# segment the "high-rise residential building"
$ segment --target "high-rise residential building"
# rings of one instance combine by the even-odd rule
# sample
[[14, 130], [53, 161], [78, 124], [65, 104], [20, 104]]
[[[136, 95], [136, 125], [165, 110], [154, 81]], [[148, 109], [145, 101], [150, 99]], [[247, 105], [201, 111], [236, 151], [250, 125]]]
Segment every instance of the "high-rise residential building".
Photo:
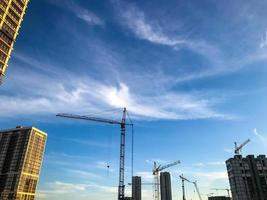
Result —
[[46, 143], [47, 134], [40, 130], [36, 128], [32, 127], [25, 128], [21, 127], [16, 127], [18, 128], [7, 130], [0, 130], [0, 200], [34, 200], [38, 181], [39, 177]]
[[141, 200], [141, 177], [137, 176], [133, 176], [132, 179], [132, 199], [135, 200]]
[[160, 175], [160, 188], [161, 196], [161, 200], [172, 200], [172, 196], [171, 183], [171, 177], [169, 172], [162, 172]]
[[231, 200], [231, 198], [230, 197], [220, 196], [211, 196], [213, 197], [208, 197], [208, 200]]
[[29, 0], [0, 0], [0, 80], [5, 74], [6, 69], [8, 65], [9, 58], [11, 57], [11, 52], [12, 52], [15, 41], [18, 35], [19, 29], [28, 4]]
[[233, 200], [267, 200], [267, 160], [265, 155], [261, 155], [255, 158], [252, 154], [246, 157], [242, 157], [241, 155], [237, 155], [232, 158], [226, 161], [226, 163]]

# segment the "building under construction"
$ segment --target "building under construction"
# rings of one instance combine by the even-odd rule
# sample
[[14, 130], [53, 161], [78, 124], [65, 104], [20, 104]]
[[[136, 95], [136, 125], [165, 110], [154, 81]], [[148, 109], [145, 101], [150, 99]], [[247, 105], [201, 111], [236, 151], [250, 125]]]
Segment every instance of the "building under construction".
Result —
[[132, 199], [135, 200], [141, 200], [141, 177], [137, 176], [133, 176], [132, 179]]
[[253, 155], [250, 155], [245, 158], [240, 155], [235, 155], [234, 158], [230, 158], [230, 159], [226, 161], [227, 168], [232, 194], [233, 200], [267, 200], [267, 160], [265, 156], [261, 155], [255, 158]]
[[18, 34], [20, 26], [28, 4], [29, 0], [0, 0], [0, 81], [4, 75], [8, 65], [9, 59], [10, 59], [14, 44]]
[[34, 200], [42, 162], [45, 146], [46, 142], [47, 134], [38, 129], [32, 127], [26, 128], [18, 127], [14, 129], [0, 131], [0, 200]]
[[163, 172], [161, 173], [160, 174], [160, 186], [161, 200], [172, 200], [172, 196], [171, 183], [171, 177], [169, 172]]

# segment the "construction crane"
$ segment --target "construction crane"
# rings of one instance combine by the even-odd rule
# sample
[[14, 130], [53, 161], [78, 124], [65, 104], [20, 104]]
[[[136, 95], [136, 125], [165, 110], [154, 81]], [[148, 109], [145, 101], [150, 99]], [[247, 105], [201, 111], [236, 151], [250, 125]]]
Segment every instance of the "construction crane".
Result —
[[184, 182], [186, 181], [193, 184], [195, 188], [199, 198], [199, 200], [203, 200], [202, 199], [199, 189], [197, 185], [197, 181], [193, 181], [195, 182], [189, 180], [182, 175], [180, 175], [180, 177], [182, 181], [182, 186], [183, 196], [183, 200], [186, 200], [185, 193], [185, 187]]
[[226, 191], [228, 195], [229, 198], [230, 196], [230, 189], [228, 188], [224, 189], [220, 188], [211, 188], [211, 190], [222, 191]]
[[199, 196], [199, 200], [203, 200], [202, 199], [199, 189], [197, 185], [197, 181], [195, 181], [191, 183], [195, 184], [194, 185], [198, 195]]
[[181, 178], [182, 182], [182, 188], [183, 196], [183, 200], [186, 200], [185, 193], [185, 187], [184, 182], [186, 181], [190, 183], [192, 182], [187, 179], [182, 175], [178, 176]]
[[125, 165], [125, 144], [126, 126], [133, 126], [133, 124], [131, 123], [126, 123], [126, 119], [127, 111], [124, 107], [121, 121], [118, 121], [109, 119], [99, 118], [97, 117], [77, 115], [62, 113], [57, 114], [56, 116], [60, 117], [76, 119], [85, 120], [103, 123], [106, 123], [114, 125], [120, 125], [120, 156], [119, 173], [119, 177], [118, 196], [118, 200], [124, 200], [125, 198], [125, 187], [124, 183]]
[[243, 147], [250, 142], [250, 139], [246, 140], [245, 142], [238, 146], [236, 141], [235, 144], [235, 151], [234, 151], [236, 155], [240, 155], [240, 153]]
[[158, 165], [157, 167], [157, 162], [154, 162], [154, 168], [152, 172], [153, 172], [154, 178], [154, 198], [155, 200], [159, 200], [160, 199], [159, 194], [159, 173], [163, 170], [176, 165], [181, 163], [179, 162], [181, 161], [176, 161], [174, 162], [164, 166]]

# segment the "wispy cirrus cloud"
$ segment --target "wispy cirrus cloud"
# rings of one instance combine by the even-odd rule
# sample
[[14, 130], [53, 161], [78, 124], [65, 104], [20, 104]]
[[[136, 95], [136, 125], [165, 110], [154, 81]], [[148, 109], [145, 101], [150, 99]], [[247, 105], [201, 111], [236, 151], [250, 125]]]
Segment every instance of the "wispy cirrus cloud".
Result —
[[106, 144], [103, 144], [103, 142], [94, 141], [90, 140], [79, 139], [73, 138], [62, 138], [64, 139], [60, 139], [66, 141], [66, 142], [75, 143], [82, 144], [82, 145], [94, 147], [99, 148], [111, 148], [111, 146]]
[[260, 44], [260, 48], [267, 48], [267, 30], [263, 38], [262, 39], [261, 43]]
[[204, 167], [206, 165], [202, 162], [197, 162], [199, 163], [194, 163], [191, 165], [198, 167]]
[[207, 181], [211, 184], [213, 181], [218, 180], [223, 180], [227, 181], [228, 179], [228, 175], [226, 171], [216, 171], [214, 172], [193, 172], [192, 174], [199, 179], [206, 179], [206, 181]]
[[222, 60], [224, 60], [222, 51], [214, 45], [213, 45], [202, 39], [197, 40], [195, 39], [185, 38], [181, 36], [172, 37], [168, 35], [160, 25], [156, 21], [152, 20], [148, 20], [144, 12], [141, 10], [134, 4], [127, 3], [123, 1], [115, 0], [114, 3], [121, 19], [121, 23], [133, 32], [137, 38], [156, 44], [161, 45], [167, 46], [171, 48], [179, 53], [179, 49], [186, 49], [191, 51], [199, 55], [209, 63], [199, 71], [195, 72], [191, 72], [175, 78], [176, 83], [198, 79], [215, 75], [220, 74], [227, 69], [223, 66], [227, 64]]
[[206, 163], [202, 162], [194, 163], [191, 165], [198, 167], [213, 166], [224, 166], [225, 164], [225, 162], [223, 161], [212, 161], [208, 162], [204, 162]]
[[[267, 54], [257, 50], [258, 49], [253, 49], [253, 51], [247, 52], [238, 56], [243, 57], [243, 59], [230, 57], [227, 52], [217, 44], [212, 43], [201, 38], [196, 39], [196, 36], [194, 39], [187, 37], [179, 36], [178, 32], [175, 37], [168, 35], [163, 28], [159, 24], [155, 18], [149, 20], [146, 14], [142, 10], [138, 8], [136, 4], [122, 1], [118, 0], [113, 0], [115, 8], [118, 12], [119, 20], [122, 25], [126, 27], [138, 38], [155, 44], [167, 46], [171, 48], [179, 53], [179, 49], [185, 49], [197, 54], [201, 56], [203, 60], [207, 61], [206, 66], [201, 67], [201, 69], [196, 72], [191, 72], [175, 78], [175, 83], [186, 82], [195, 80], [230, 73], [232, 73], [259, 61], [263, 60], [267, 60]], [[266, 38], [260, 44], [261, 49], [262, 48], [266, 47]], [[241, 49], [237, 49], [238, 52]]]
[[172, 162], [170, 161], [169, 161], [157, 158], [151, 158], [153, 159], [148, 159], [144, 161], [147, 163], [153, 165], [155, 161], [157, 164], [164, 164]]
[[[98, 179], [103, 177], [103, 171], [107, 171], [107, 169], [109, 173], [113, 173], [115, 172], [114, 168], [111, 164], [106, 161], [94, 161], [97, 159], [92, 157], [80, 155], [76, 155], [63, 153], [51, 152], [51, 153], [46, 154], [44, 163], [48, 166], [52, 165], [55, 166], [60, 167], [60, 169], [68, 173], [65, 173], [69, 176], [81, 179]], [[110, 165], [109, 169], [106, 165]]]
[[202, 188], [209, 188], [215, 185], [217, 185], [217, 183], [224, 187], [228, 187], [228, 176], [227, 171], [222, 168], [221, 169], [213, 170], [201, 168], [201, 170], [199, 167], [191, 169], [193, 168], [188, 169], [184, 168], [180, 173], [186, 175], [184, 176], [189, 178], [188, 179], [193, 181], [197, 180], [198, 184], [201, 185]]
[[233, 153], [234, 151], [234, 150], [230, 148], [226, 148], [225, 147], [224, 152], [229, 153]]
[[153, 177], [152, 170], [150, 171], [142, 171], [136, 172], [137, 175], [142, 177], [142, 178], [144, 182], [152, 183], [153, 181]]
[[195, 52], [207, 57], [208, 58], [212, 58], [210, 57], [217, 58], [221, 54], [220, 50], [214, 46], [209, 44], [203, 40], [193, 40], [182, 38], [184, 37], [173, 38], [164, 33], [164, 31], [156, 22], [152, 22], [148, 21], [144, 12], [137, 8], [134, 4], [126, 3], [122, 1], [112, 1], [115, 3], [116, 7], [119, 11], [120, 17], [122, 17], [121, 23], [127, 27], [139, 38], [153, 43], [162, 45], [169, 46], [175, 49], [186, 48], [190, 49]]
[[[102, 193], [106, 194], [103, 196], [114, 195], [117, 193], [117, 187], [100, 185], [93, 182], [88, 183], [88, 182], [83, 183], [83, 182], [79, 183], [60, 181], [55, 181], [47, 183], [43, 188], [42, 187], [39, 191], [37, 195], [39, 199], [65, 199], [67, 198], [72, 199], [73, 197], [77, 198], [79, 195], [79, 199], [88, 199], [88, 197], [96, 196], [100, 196], [102, 195], [97, 195], [97, 193], [104, 194]], [[93, 192], [94, 194], [91, 193]]]
[[225, 162], [223, 161], [213, 161], [211, 162], [207, 162], [207, 165], [218, 166], [225, 166]]
[[78, 3], [72, 0], [49, 0], [50, 3], [55, 5], [59, 7], [67, 10], [73, 14], [78, 18], [82, 20], [88, 24], [89, 25], [97, 25], [101, 26], [104, 25], [105, 22], [99, 17], [94, 13], [83, 7], [77, 4]]
[[260, 141], [264, 146], [267, 146], [267, 136], [260, 133], [259, 133], [257, 129], [255, 128], [253, 131], [254, 134]]
[[[224, 119], [231, 119], [231, 116], [219, 113], [212, 108], [215, 102], [196, 93], [189, 93], [170, 91], [163, 91], [159, 94], [152, 91], [148, 93], [137, 92], [132, 91], [129, 85], [124, 82], [118, 82], [108, 83], [100, 82], [88, 76], [73, 76], [72, 73], [65, 70], [58, 71], [56, 67], [48, 66], [49, 70], [44, 74], [37, 73], [33, 71], [29, 71], [27, 78], [21, 76], [19, 72], [13, 75], [14, 81], [10, 88], [6, 88], [6, 92], [14, 87], [19, 93], [15, 96], [8, 95], [8, 93], [2, 93], [0, 96], [1, 100], [0, 105], [1, 111], [0, 116], [4, 116], [9, 117], [21, 115], [44, 114], [52, 114], [60, 112], [89, 113], [93, 113], [105, 109], [127, 107], [134, 117], [138, 118], [182, 120], [215, 118]], [[26, 56], [23, 59], [17, 58], [26, 63], [31, 63], [33, 59]], [[34, 60], [36, 66], [39, 61]], [[20, 85], [13, 85], [18, 82]], [[41, 65], [46, 65], [42, 61]], [[63, 79], [61, 74], [64, 74]]]
[[97, 174], [89, 172], [89, 169], [88, 171], [76, 169], [63, 169], [68, 173], [66, 174], [70, 174], [74, 177], [79, 177], [81, 179], [92, 179], [92, 180], [101, 178], [101, 176]]

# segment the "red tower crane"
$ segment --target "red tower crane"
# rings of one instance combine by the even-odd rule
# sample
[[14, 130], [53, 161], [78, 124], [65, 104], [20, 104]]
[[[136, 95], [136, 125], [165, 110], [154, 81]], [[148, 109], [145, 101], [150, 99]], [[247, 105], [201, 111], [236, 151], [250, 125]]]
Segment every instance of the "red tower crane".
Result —
[[124, 200], [125, 194], [124, 176], [125, 172], [125, 140], [126, 130], [126, 126], [133, 126], [133, 123], [126, 123], [126, 119], [127, 111], [124, 107], [121, 121], [119, 121], [108, 119], [101, 118], [88, 116], [82, 115], [78, 115], [62, 113], [57, 114], [56, 116], [60, 117], [76, 119], [85, 120], [103, 123], [106, 123], [114, 125], [120, 125], [120, 136], [121, 134], [120, 141], [120, 156], [119, 173], [119, 177], [118, 196], [118, 200]]

